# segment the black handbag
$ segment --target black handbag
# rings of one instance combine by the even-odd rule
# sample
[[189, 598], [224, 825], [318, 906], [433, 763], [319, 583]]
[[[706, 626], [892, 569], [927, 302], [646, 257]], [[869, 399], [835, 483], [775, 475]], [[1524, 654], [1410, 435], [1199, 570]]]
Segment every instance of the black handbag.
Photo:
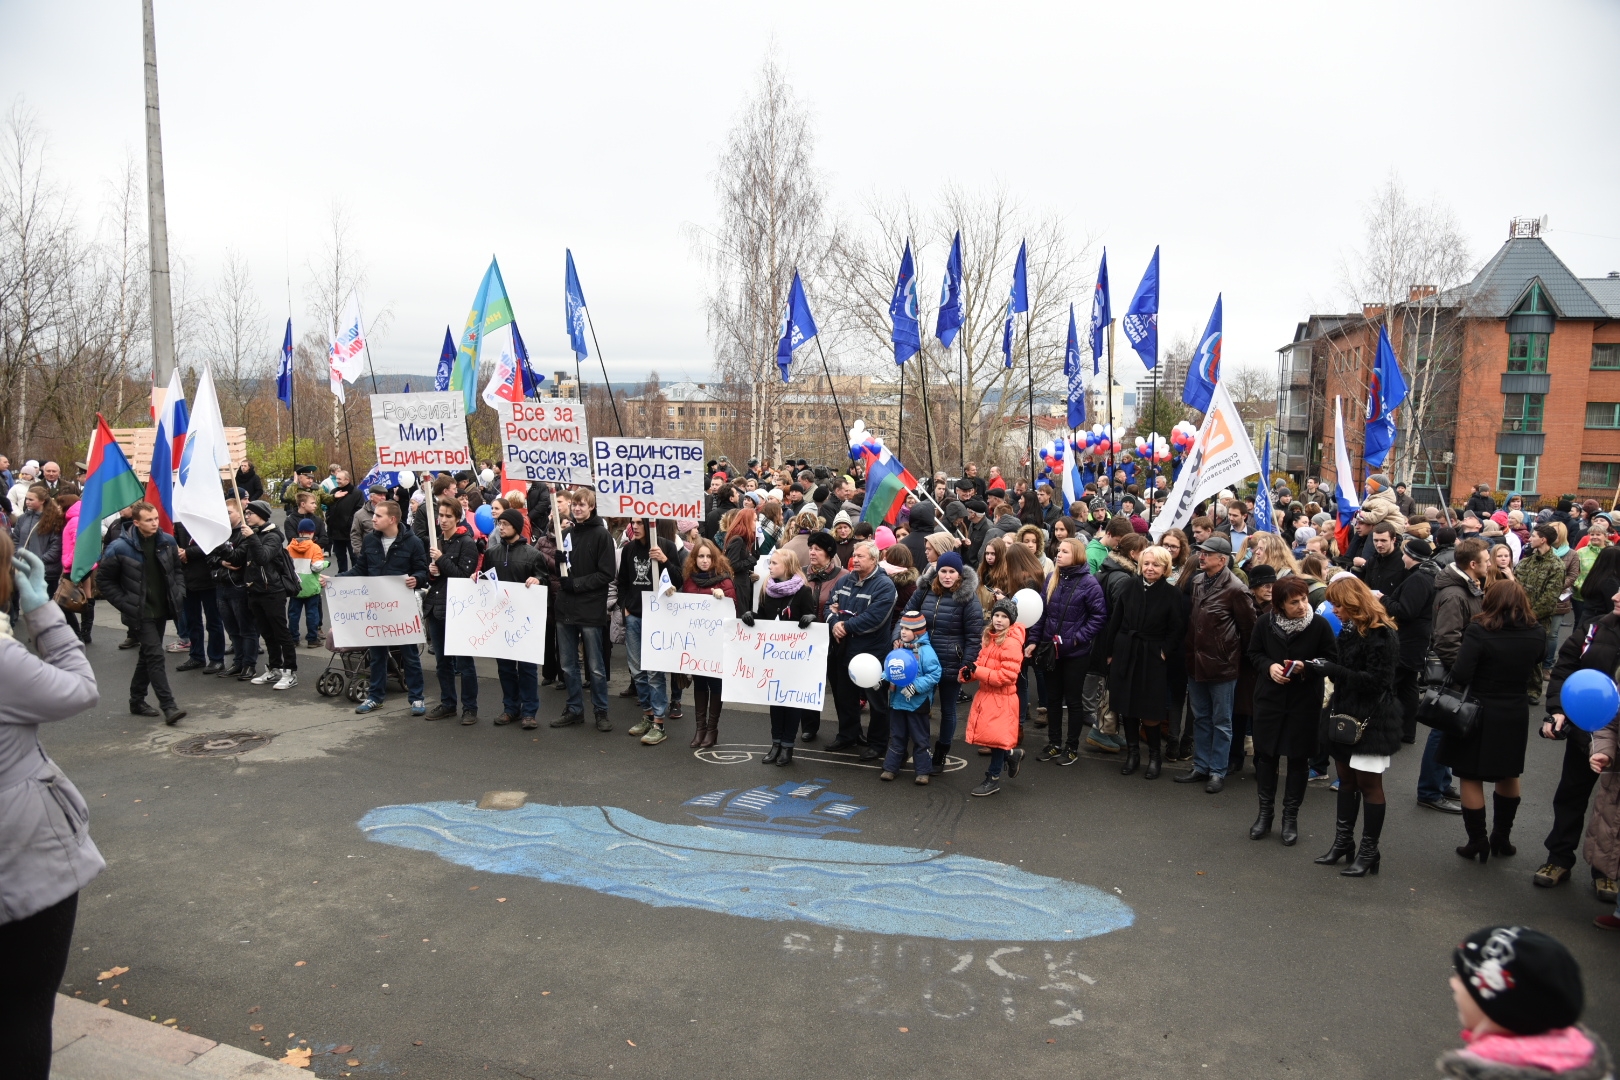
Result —
[[1353, 746], [1359, 743], [1370, 723], [1370, 719], [1358, 719], [1348, 714], [1331, 714], [1329, 721], [1329, 741], [1336, 745]]
[[1468, 699], [1468, 689], [1458, 690], [1450, 685], [1441, 684], [1428, 686], [1420, 696], [1416, 712], [1417, 720], [1448, 735], [1461, 739], [1469, 738], [1477, 731], [1479, 724], [1479, 703]]
[[1054, 642], [1048, 640], [1037, 643], [1031, 658], [1032, 666], [1040, 671], [1051, 672], [1057, 668], [1057, 650]]
[[1433, 686], [1443, 684], [1448, 680], [1448, 673], [1446, 667], [1436, 654], [1430, 652], [1424, 658], [1422, 667], [1420, 671], [1420, 684], [1426, 686]]

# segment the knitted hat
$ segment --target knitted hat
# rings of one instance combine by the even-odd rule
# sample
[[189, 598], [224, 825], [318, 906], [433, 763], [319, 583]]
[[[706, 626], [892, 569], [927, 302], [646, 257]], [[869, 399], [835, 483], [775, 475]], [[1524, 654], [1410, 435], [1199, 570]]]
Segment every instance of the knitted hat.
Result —
[[1376, 492], [1388, 490], [1391, 486], [1391, 482], [1389, 476], [1383, 473], [1375, 473], [1367, 477], [1365, 484], [1369, 492], [1377, 493]]
[[510, 525], [517, 533], [521, 534], [523, 529], [525, 519], [523, 513], [515, 509], [509, 509], [502, 512], [497, 520], [505, 522]]
[[1502, 510], [1497, 510], [1491, 515], [1490, 519], [1500, 526], [1505, 527], [1509, 524], [1509, 518], [1507, 512]]
[[260, 520], [267, 522], [271, 519], [272, 511], [268, 503], [262, 500], [253, 500], [248, 503], [243, 512], [255, 514]]
[[1420, 561], [1429, 558], [1433, 555], [1433, 547], [1421, 537], [1409, 536], [1402, 547], [1403, 554]]
[[963, 570], [963, 559], [959, 553], [952, 551], [948, 551], [937, 558], [937, 569], [951, 568], [959, 573]]
[[1018, 608], [1016, 602], [1010, 598], [1004, 598], [994, 603], [990, 612], [992, 616], [999, 611], [1007, 614], [1010, 620], [1015, 623], [1018, 621]]
[[835, 526], [839, 524], [848, 525], [853, 525], [853, 520], [847, 511], [841, 510], [835, 515], [832, 525]]
[[896, 543], [893, 531], [886, 524], [875, 528], [873, 540], [880, 552], [885, 551]]
[[1314, 527], [1308, 526], [1301, 526], [1296, 530], [1295, 537], [1295, 541], [1296, 545], [1303, 547], [1308, 540], [1318, 537], [1318, 532]]
[[811, 533], [807, 540], [808, 546], [820, 549], [830, 558], [835, 557], [837, 550], [837, 542], [830, 533], [823, 531]]
[[1276, 584], [1277, 574], [1274, 568], [1268, 565], [1258, 565], [1247, 570], [1248, 584], [1251, 590], [1257, 587]]
[[1573, 1025], [1579, 1018], [1585, 1003], [1580, 968], [1566, 947], [1551, 936], [1525, 926], [1496, 926], [1483, 928], [1466, 937], [1453, 952], [1453, 966], [1473, 999], [1491, 1020], [1519, 1035], [1532, 1035]]
[[316, 533], [316, 524], [314, 520], [309, 518], [304, 518], [299, 521], [297, 530], [300, 534], [307, 533]]
[[926, 633], [927, 629], [926, 619], [919, 611], [911, 611], [902, 615], [898, 623], [898, 628], [902, 630], [909, 630], [915, 635]]

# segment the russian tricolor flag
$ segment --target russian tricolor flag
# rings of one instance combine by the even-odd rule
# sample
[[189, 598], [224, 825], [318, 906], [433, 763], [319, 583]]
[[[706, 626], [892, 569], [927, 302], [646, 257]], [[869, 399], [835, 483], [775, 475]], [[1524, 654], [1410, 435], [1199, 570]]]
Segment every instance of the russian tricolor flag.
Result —
[[173, 479], [175, 469], [182, 456], [189, 420], [179, 369], [175, 368], [158, 417], [145, 497], [158, 511], [160, 526], [165, 532], [173, 534]]

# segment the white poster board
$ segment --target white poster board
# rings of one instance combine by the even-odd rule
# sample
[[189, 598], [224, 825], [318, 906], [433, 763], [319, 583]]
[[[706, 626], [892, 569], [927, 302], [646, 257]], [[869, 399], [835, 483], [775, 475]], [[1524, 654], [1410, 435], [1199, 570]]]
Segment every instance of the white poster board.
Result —
[[598, 498], [598, 513], [604, 517], [672, 519], [680, 518], [703, 519], [704, 450], [702, 441], [655, 439], [592, 438], [591, 453]]
[[724, 643], [724, 669], [722, 696], [728, 702], [801, 708], [819, 711], [823, 706], [829, 648], [829, 632], [826, 623], [815, 623], [802, 630], [795, 621], [760, 620], [751, 628], [737, 620]]
[[458, 470], [473, 469], [466, 430], [463, 395], [457, 391], [400, 394], [375, 394], [370, 398], [378, 463], [385, 470]]
[[332, 625], [334, 645], [338, 648], [399, 645], [424, 642], [426, 638], [420, 607], [416, 594], [406, 585], [404, 576], [381, 576], [377, 577], [339, 576], [331, 578], [325, 591], [328, 611]]
[[548, 591], [544, 586], [527, 587], [521, 583], [457, 578], [448, 581], [446, 599], [445, 655], [487, 657], [540, 664], [544, 660]]
[[571, 486], [590, 486], [593, 481], [584, 410], [580, 403], [566, 399], [513, 402], [502, 399], [497, 406], [501, 444], [508, 481], [560, 483]]
[[723, 673], [723, 646], [736, 620], [734, 602], [729, 599], [717, 599], [708, 594], [678, 593], [668, 596], [652, 592], [642, 592], [641, 665], [643, 670], [720, 678]]

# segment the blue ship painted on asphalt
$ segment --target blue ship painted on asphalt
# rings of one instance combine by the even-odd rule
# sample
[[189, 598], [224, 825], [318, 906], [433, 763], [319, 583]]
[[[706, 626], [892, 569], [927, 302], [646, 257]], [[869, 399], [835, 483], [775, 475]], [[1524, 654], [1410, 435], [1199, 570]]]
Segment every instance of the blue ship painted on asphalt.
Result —
[[[856, 833], [862, 831], [847, 824], [853, 817], [867, 808], [850, 802], [851, 797], [826, 790], [829, 780], [818, 778], [809, 782], [788, 782], [773, 788], [761, 786], [740, 791], [729, 789], [712, 792], [692, 799], [683, 804], [692, 816], [722, 828], [753, 830], [789, 835], [820, 837], [839, 832]], [[702, 813], [698, 810], [714, 810], [718, 813]]]
[[657, 822], [614, 807], [527, 805], [512, 811], [480, 811], [472, 803], [438, 802], [380, 807], [366, 814], [358, 826], [373, 841], [432, 853], [462, 866], [582, 887], [660, 907], [684, 907], [764, 920], [790, 920], [850, 931], [959, 940], [1033, 941], [1082, 939], [1131, 926], [1134, 913], [1121, 899], [1105, 891], [986, 860], [931, 850]]

